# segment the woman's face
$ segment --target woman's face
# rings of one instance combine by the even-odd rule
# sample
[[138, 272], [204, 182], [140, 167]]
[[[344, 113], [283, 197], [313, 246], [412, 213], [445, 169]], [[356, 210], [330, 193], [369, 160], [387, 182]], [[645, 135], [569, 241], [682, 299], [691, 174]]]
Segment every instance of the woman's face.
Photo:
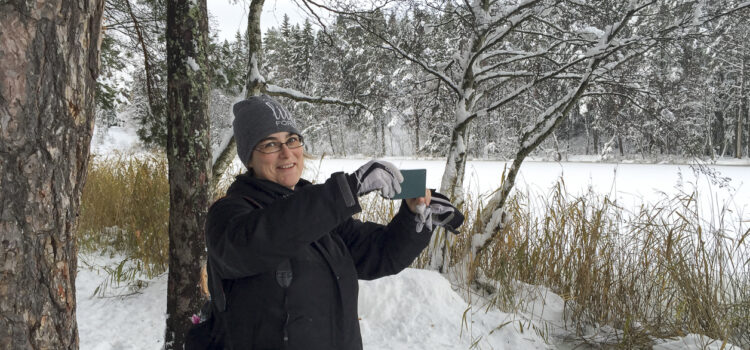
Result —
[[270, 135], [266, 138], [260, 141], [255, 147], [253, 151], [249, 166], [253, 171], [255, 177], [275, 182], [292, 190], [301, 177], [302, 171], [304, 167], [303, 147], [299, 147], [291, 149], [286, 145], [281, 145], [281, 150], [274, 153], [263, 153], [257, 149], [262, 149], [270, 143], [274, 142], [279, 143], [286, 143], [293, 137], [299, 137], [298, 135], [285, 132], [279, 132]]

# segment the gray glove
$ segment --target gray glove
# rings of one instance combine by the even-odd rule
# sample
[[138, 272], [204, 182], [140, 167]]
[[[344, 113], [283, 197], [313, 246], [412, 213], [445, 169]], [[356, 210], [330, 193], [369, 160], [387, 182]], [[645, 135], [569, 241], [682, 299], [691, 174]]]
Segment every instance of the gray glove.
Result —
[[415, 218], [416, 224], [416, 231], [420, 233], [425, 226], [428, 230], [432, 230], [434, 226], [438, 226], [443, 227], [455, 234], [459, 233], [458, 228], [463, 224], [464, 216], [459, 210], [452, 205], [447, 197], [431, 189], [431, 200], [429, 206], [421, 205], [417, 206], [417, 213]]
[[416, 231], [421, 232], [424, 227], [431, 231], [433, 227], [432, 222], [432, 209], [424, 204], [422, 203], [417, 205], [416, 209], [417, 211], [415, 218], [416, 224]]
[[401, 188], [400, 183], [403, 182], [403, 176], [397, 167], [389, 162], [378, 160], [372, 160], [367, 163], [351, 174], [347, 174], [347, 179], [353, 192], [360, 196], [376, 190], [380, 191], [382, 196], [389, 199], [401, 192]]

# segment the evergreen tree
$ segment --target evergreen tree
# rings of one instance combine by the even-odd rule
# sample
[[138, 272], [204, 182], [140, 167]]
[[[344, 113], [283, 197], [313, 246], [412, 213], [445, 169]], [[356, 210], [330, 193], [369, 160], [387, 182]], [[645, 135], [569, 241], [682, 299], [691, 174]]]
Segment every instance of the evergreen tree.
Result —
[[0, 349], [79, 349], [79, 339], [76, 321], [76, 289], [77, 261], [76, 232], [81, 194], [86, 181], [91, 137], [93, 132], [96, 84], [99, 68], [99, 45], [102, 33], [102, 0], [63, 1], [39, 1], [30, 2], [3, 2], [0, 23], [0, 70], [4, 76], [3, 87], [0, 91], [0, 202], [0, 262]]

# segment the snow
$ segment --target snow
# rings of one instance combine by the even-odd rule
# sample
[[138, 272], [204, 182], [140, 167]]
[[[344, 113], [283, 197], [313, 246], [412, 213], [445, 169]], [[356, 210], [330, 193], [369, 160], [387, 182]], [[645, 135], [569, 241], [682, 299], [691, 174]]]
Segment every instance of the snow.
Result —
[[128, 152], [137, 152], [142, 150], [142, 148], [136, 132], [137, 128], [136, 122], [127, 116], [122, 117], [126, 121], [120, 126], [113, 126], [101, 131], [97, 124], [90, 144], [90, 151], [92, 154], [103, 155], [119, 152], [127, 153]]
[[[469, 306], [453, 288], [450, 282], [437, 272], [413, 269], [407, 269], [396, 276], [392, 276], [373, 281], [360, 281], [359, 313], [364, 346], [368, 350], [433, 349], [439, 350], [468, 349], [476, 342], [478, 349], [544, 349], [549, 348], [544, 339], [533, 332], [522, 333], [514, 323], [518, 317], [495, 310], [487, 312], [479, 305]], [[509, 322], [507, 326], [495, 329]]]
[[655, 344], [653, 348], [655, 350], [671, 350], [694, 349], [700, 349], [713, 350], [738, 348], [730, 345], [723, 347], [721, 341], [714, 340], [707, 337], [695, 334], [689, 334], [682, 338], [665, 340], [663, 343]]
[[705, 5], [705, 1], [698, 1], [694, 6], [692, 22], [693, 27], [694, 26], [698, 26], [702, 24], [701, 21], [704, 20], [705, 15], [705, 11], [704, 9]]
[[284, 95], [291, 96], [300, 101], [321, 101], [326, 103], [339, 104], [346, 105], [350, 103], [350, 102], [335, 98], [331, 98], [315, 96], [311, 96], [297, 90], [288, 88], [284, 88], [276, 85], [270, 84], [266, 84], [266, 90], [270, 93], [272, 93]]
[[196, 61], [193, 57], [188, 57], [187, 59], [187, 63], [190, 68], [194, 71], [199, 71], [200, 69], [200, 68]]
[[[79, 255], [78, 274], [76, 280], [77, 318], [80, 340], [80, 350], [149, 349], [161, 349], [163, 344], [166, 316], [167, 275], [165, 274], [149, 281], [149, 285], [139, 293], [127, 296], [116, 296], [109, 293], [107, 297], [97, 297], [93, 296], [95, 290], [107, 277], [106, 273], [90, 266], [102, 266], [116, 264], [118, 260], [99, 256], [87, 255]], [[126, 291], [115, 289], [121, 294], [130, 294]]]
[[583, 28], [582, 28], [580, 32], [580, 33], [585, 34], [593, 34], [597, 39], [600, 38], [605, 35], [604, 31], [598, 28], [591, 26], [587, 26]]
[[258, 58], [255, 53], [252, 53], [250, 60], [250, 73], [248, 77], [248, 81], [254, 81], [263, 82], [265, 81], [263, 77], [260, 73], [258, 69], [259, 62]]
[[486, 242], [490, 239], [495, 231], [501, 228], [502, 222], [502, 215], [503, 213], [501, 209], [497, 209], [493, 211], [489, 222], [486, 226], [484, 231], [480, 234], [475, 234], [472, 238], [471, 246], [472, 250], [472, 254], [476, 253], [480, 247], [484, 246]]
[[398, 125], [400, 120], [397, 114], [394, 114], [391, 119], [387, 125], [388, 128], [392, 128], [397, 126]]

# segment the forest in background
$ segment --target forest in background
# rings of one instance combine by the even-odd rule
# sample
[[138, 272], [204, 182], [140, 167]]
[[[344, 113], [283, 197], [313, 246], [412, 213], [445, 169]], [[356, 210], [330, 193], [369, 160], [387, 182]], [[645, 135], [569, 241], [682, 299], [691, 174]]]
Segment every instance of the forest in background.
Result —
[[[263, 36], [263, 58], [261, 69], [265, 82], [314, 95], [361, 102], [360, 107], [302, 103], [281, 99], [303, 128], [309, 153], [341, 155], [362, 154], [373, 156], [393, 155], [446, 156], [455, 122], [456, 97], [445, 82], [426, 71], [418, 62], [441, 68], [446, 75], [454, 74], [452, 60], [470, 34], [465, 14], [447, 2], [441, 7], [429, 2], [401, 2], [397, 6], [367, 13], [367, 22], [341, 15], [324, 28], [309, 19], [302, 24], [291, 24], [287, 16], [278, 28], [270, 28]], [[562, 161], [569, 155], [597, 155], [602, 158], [647, 159], [696, 156], [707, 159], [747, 156], [750, 139], [748, 116], [748, 64], [750, 48], [744, 38], [749, 34], [747, 15], [722, 16], [674, 40], [658, 41], [638, 59], [626, 61], [615, 71], [607, 72], [606, 82], [587, 92], [560, 125], [531, 155]], [[98, 80], [97, 123], [101, 130], [130, 118], [138, 122], [140, 138], [150, 147], [163, 148], [166, 141], [166, 61], [164, 31], [164, 2], [156, 0], [108, 0], [105, 4], [105, 30], [102, 48], [102, 74]], [[532, 124], [550, 103], [569, 93], [564, 84], [537, 85], [531, 92], [483, 115], [467, 126], [465, 144], [469, 158], [512, 159], [527, 125]], [[209, 57], [211, 93], [209, 108], [212, 124], [212, 142], [218, 144], [231, 129], [231, 104], [245, 95], [249, 57], [246, 33], [236, 33], [234, 40], [219, 41], [215, 33], [210, 35]], [[666, 20], [694, 18], [700, 9], [666, 1], [660, 10], [673, 12]], [[547, 68], [542, 61], [511, 71], [502, 71], [504, 81], [541, 74]], [[534, 43], [522, 35], [507, 38], [501, 50], [533, 50]], [[581, 40], [602, 34], [607, 28], [605, 19], [600, 27], [570, 25]], [[489, 105], [507, 95], [507, 88], [485, 88], [480, 104]], [[388, 45], [367, 26], [373, 24], [399, 42]], [[585, 17], [587, 8], [570, 1], [559, 6], [578, 7], [574, 13]], [[601, 5], [624, 6], [604, 1]], [[418, 60], [403, 59], [407, 55]]]

